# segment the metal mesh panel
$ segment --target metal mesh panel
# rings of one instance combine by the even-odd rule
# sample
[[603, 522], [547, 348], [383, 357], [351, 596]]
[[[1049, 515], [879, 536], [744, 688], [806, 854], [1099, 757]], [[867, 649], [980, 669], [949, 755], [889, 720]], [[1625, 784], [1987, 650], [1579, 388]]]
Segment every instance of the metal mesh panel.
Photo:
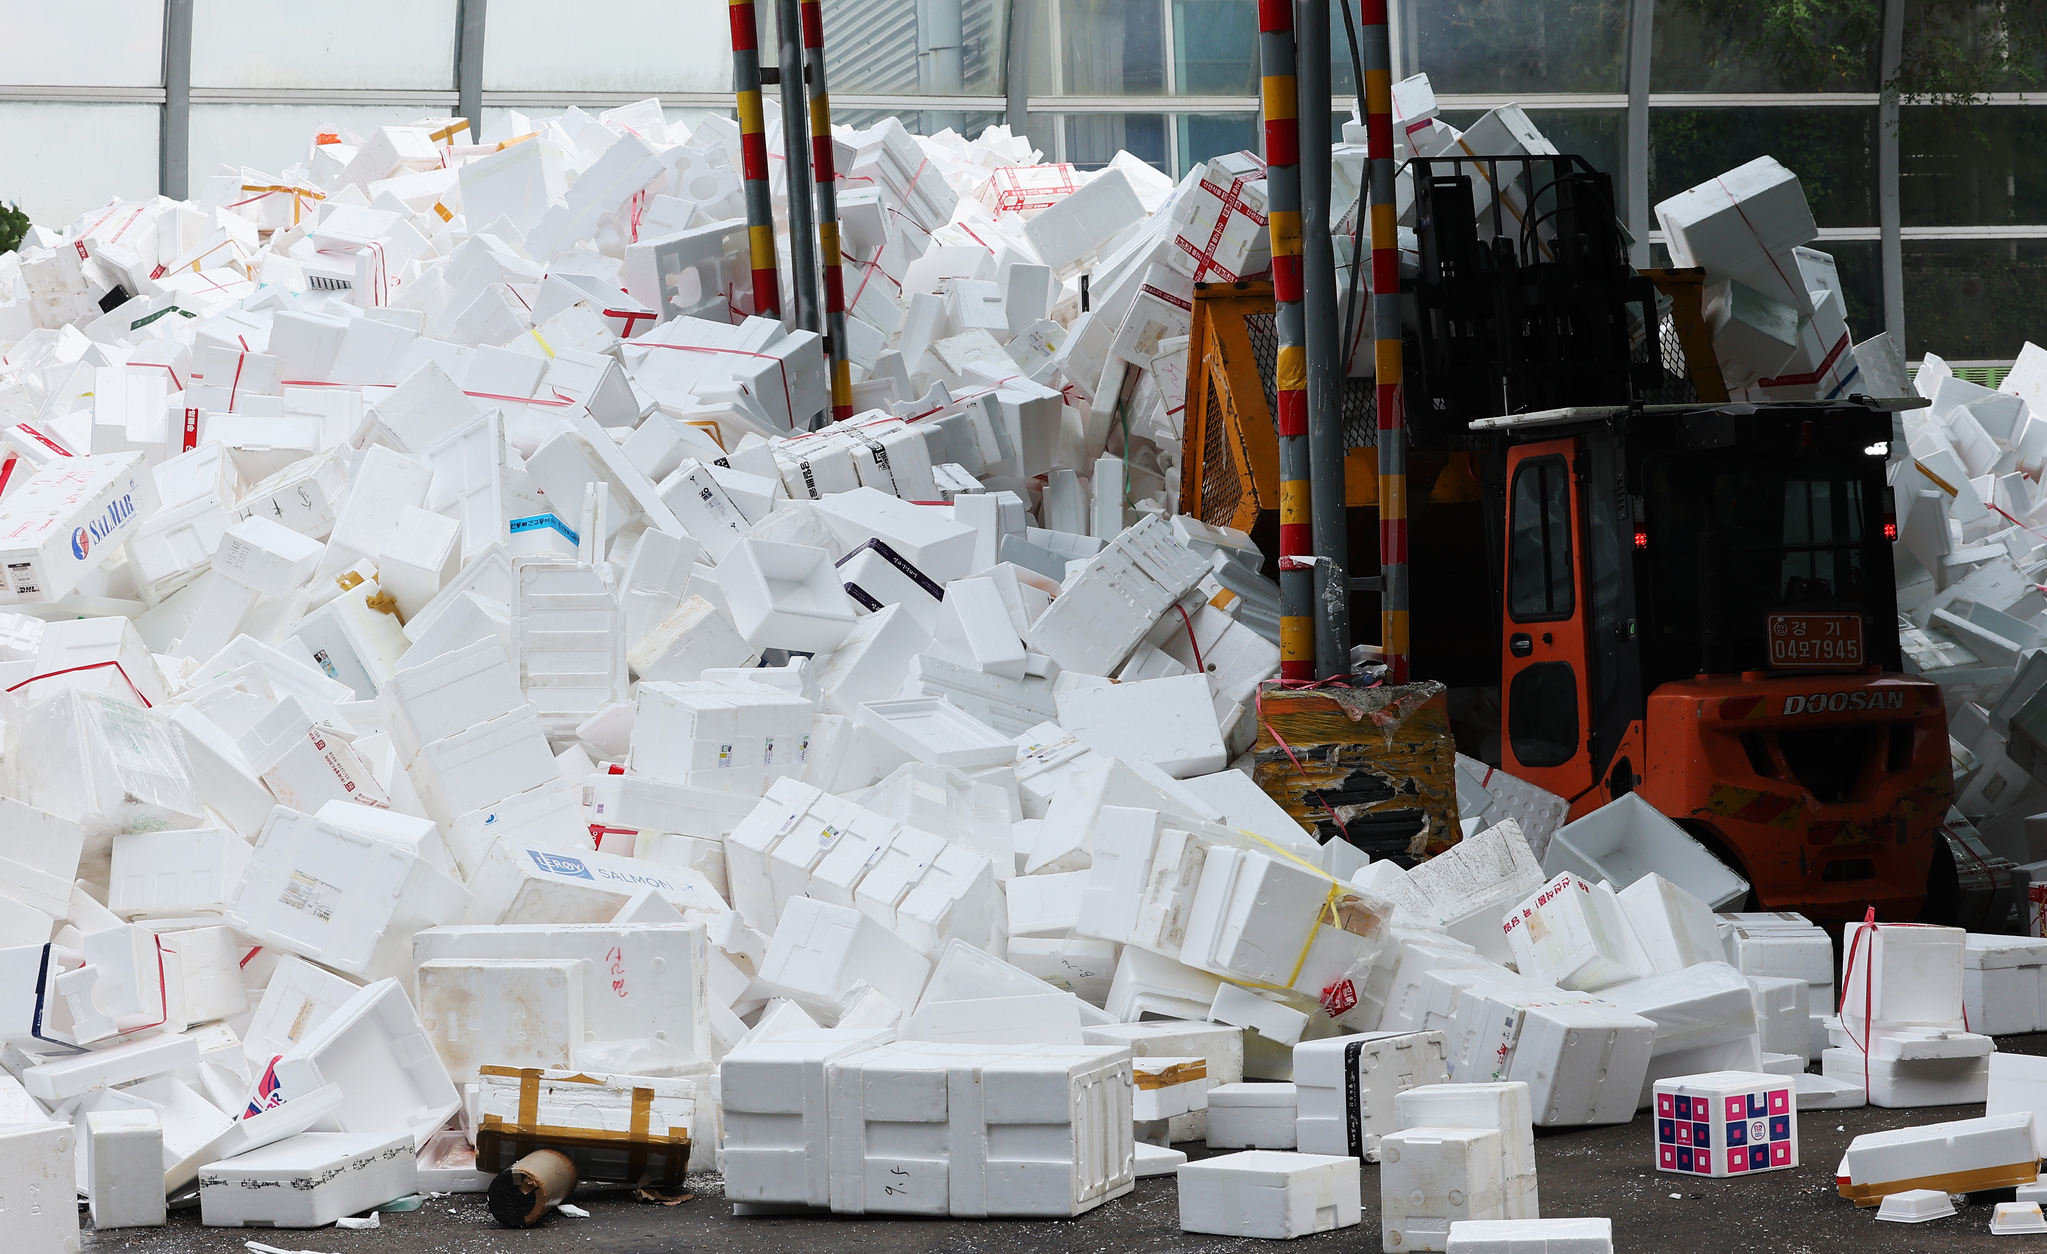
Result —
[[[1375, 447], [1377, 443], [1376, 382], [1369, 378], [1344, 380], [1341, 410], [1345, 448]], [[1274, 314], [1260, 313], [1246, 316], [1245, 325], [1266, 397], [1268, 413], [1276, 414], [1276, 384], [1277, 336]]]
[[1664, 378], [1658, 386], [1637, 390], [1636, 399], [1646, 404], [1689, 403], [1698, 400], [1698, 395], [1689, 373], [1688, 363], [1673, 320], [1664, 315], [1660, 318], [1658, 339]]
[[1232, 520], [1242, 496], [1244, 471], [1231, 456], [1225, 418], [1212, 378], [1206, 385], [1200, 492], [1200, 517], [1208, 525], [1226, 525]]

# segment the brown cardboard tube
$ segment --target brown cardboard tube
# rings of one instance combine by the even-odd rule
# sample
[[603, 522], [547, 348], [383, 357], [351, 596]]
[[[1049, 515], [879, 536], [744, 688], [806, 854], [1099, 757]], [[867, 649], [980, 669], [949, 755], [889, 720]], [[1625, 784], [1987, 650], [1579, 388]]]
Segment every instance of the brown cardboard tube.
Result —
[[487, 1192], [487, 1206], [496, 1221], [505, 1228], [528, 1228], [540, 1224], [551, 1209], [566, 1200], [577, 1184], [578, 1176], [575, 1164], [565, 1155], [553, 1149], [540, 1149], [528, 1154], [497, 1174]]

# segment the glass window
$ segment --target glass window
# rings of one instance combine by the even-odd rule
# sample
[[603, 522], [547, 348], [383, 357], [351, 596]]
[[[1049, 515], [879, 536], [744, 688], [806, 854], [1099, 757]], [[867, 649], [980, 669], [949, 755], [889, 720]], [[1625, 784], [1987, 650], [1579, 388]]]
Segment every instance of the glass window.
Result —
[[1570, 618], [1574, 607], [1569, 469], [1562, 457], [1545, 457], [1525, 461], [1514, 474], [1509, 564], [1509, 610], [1516, 622]]
[[1881, 267], [1881, 244], [1874, 240], [1821, 240], [1810, 246], [1834, 256], [1841, 287], [1845, 316], [1854, 339], [1862, 340], [1883, 330], [1885, 324]]
[[1403, 72], [1426, 71], [1438, 93], [1573, 92], [1624, 92], [1627, 0], [1399, 0]]
[[1929, 351], [1954, 360], [2010, 360], [2025, 339], [2047, 340], [2047, 240], [1971, 241], [1907, 241], [1903, 245], [1903, 281], [1909, 355], [1916, 357]]
[[1900, 207], [1904, 226], [2031, 225], [2047, 223], [2047, 169], [2040, 157], [2047, 149], [2047, 107], [1991, 106], [1952, 110], [1933, 107], [1905, 107], [1900, 110]]
[[1030, 90], [1033, 95], [1144, 95], [1165, 92], [1164, 10], [1159, 0], [1038, 0], [1041, 6], [1034, 19]]
[[146, 87], [162, 85], [163, 0], [112, 0], [92, 5], [89, 16], [66, 5], [8, 5], [5, 38], [0, 40], [0, 81], [11, 85], [60, 86]]
[[[847, 109], [834, 107], [833, 124], [862, 128], [872, 126], [887, 118], [896, 118], [912, 134], [933, 135], [949, 128], [970, 139], [979, 136], [987, 126], [1003, 124], [1005, 116], [998, 112], [897, 109]], [[1046, 151], [1046, 160], [1050, 160], [1051, 131], [1048, 125], [1033, 127], [1032, 138], [1035, 145]], [[1037, 134], [1038, 129], [1043, 131], [1042, 137]]]
[[[935, 24], [930, 31], [920, 30], [918, 4], [869, 0], [865, 3], [822, 5], [830, 87], [833, 92], [887, 94], [1001, 95], [1006, 60], [1007, 0], [952, 0], [959, 17], [958, 26]], [[770, 20], [765, 27], [773, 39], [774, 24]], [[764, 59], [772, 63], [777, 55], [768, 52]], [[762, 13], [773, 4], [760, 4]]]
[[1215, 157], [1245, 150], [1262, 153], [1262, 138], [1254, 114], [1182, 114], [1174, 119], [1179, 133], [1179, 169], [1173, 172], [1176, 177], [1182, 176], [1190, 169]]
[[1878, 4], [1793, 6], [1778, 0], [1657, 0], [1652, 31], [1651, 89], [1658, 92], [1876, 92], [1881, 15]]
[[[244, 88], [454, 89], [456, 6], [453, 0], [353, 0], [347, 5], [278, 4], [271, 0], [194, 0], [191, 81], [195, 88]], [[563, 44], [559, 9], [550, 25], [557, 50]]]
[[[1168, 115], [1160, 114], [1066, 114], [1057, 118], [1064, 135], [1063, 160], [1086, 170], [1105, 166], [1119, 150], [1124, 150], [1162, 170], [1168, 166], [1167, 137]], [[1034, 137], [1039, 126], [1034, 122]]]
[[1508, 734], [1515, 759], [1525, 767], [1550, 767], [1563, 765], [1576, 754], [1580, 737], [1576, 674], [1570, 663], [1558, 661], [1540, 663], [1525, 667], [1515, 675], [1508, 693]]
[[34, 223], [60, 231], [73, 220], [113, 198], [145, 200], [157, 193], [160, 108], [153, 105], [94, 104], [63, 102], [0, 102], [0, 170], [7, 173], [0, 197], [19, 206]]
[[2047, 82], [2047, 7], [2036, 0], [2008, 0], [1979, 6], [1954, 0], [1904, 0], [1903, 78], [1908, 90], [1924, 86], [1959, 85], [1957, 79], [1975, 91], [2039, 91]]
[[1654, 109], [1650, 116], [1649, 186], [1652, 205], [1760, 156], [1770, 155], [1797, 174], [1818, 224], [1823, 227], [1876, 226], [1876, 108], [1853, 107], [1780, 108]]
[[[493, 0], [487, 11], [484, 90], [625, 92], [647, 94], [676, 91], [725, 92], [732, 89], [729, 5], [722, 0], [581, 0], [570, 8], [545, 0]], [[763, 62], [774, 63], [776, 57], [764, 47]]]
[[1173, 28], [1175, 85], [1179, 93], [1207, 95], [1258, 95], [1260, 75], [1257, 14], [1254, 0], [1173, 0]]

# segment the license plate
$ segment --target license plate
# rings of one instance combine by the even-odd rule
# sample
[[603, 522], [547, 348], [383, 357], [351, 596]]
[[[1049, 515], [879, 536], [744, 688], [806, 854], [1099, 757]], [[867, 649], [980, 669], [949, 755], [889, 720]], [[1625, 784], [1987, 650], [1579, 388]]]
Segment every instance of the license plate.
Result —
[[1858, 668], [1866, 663], [1861, 615], [1834, 613], [1773, 613], [1766, 616], [1770, 668], [1783, 670]]

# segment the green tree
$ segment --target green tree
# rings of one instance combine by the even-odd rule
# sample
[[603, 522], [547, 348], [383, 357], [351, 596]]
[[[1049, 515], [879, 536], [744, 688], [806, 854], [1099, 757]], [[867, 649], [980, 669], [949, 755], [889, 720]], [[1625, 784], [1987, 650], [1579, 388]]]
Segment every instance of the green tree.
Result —
[[17, 204], [10, 203], [0, 206], [0, 253], [14, 251], [19, 245], [31, 223], [29, 217]]

